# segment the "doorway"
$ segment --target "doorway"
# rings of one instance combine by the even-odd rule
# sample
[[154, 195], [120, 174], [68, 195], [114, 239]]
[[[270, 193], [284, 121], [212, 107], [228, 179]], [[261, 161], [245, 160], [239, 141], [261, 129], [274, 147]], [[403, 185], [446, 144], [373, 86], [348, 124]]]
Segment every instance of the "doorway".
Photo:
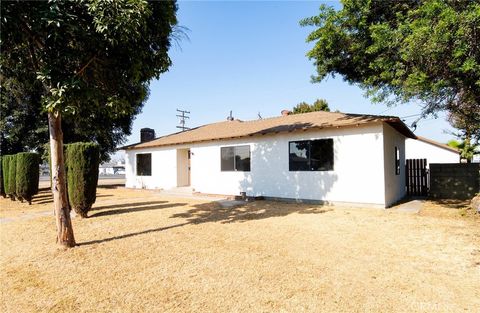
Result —
[[190, 158], [191, 156], [190, 149], [177, 149], [177, 187], [191, 186], [190, 185]]

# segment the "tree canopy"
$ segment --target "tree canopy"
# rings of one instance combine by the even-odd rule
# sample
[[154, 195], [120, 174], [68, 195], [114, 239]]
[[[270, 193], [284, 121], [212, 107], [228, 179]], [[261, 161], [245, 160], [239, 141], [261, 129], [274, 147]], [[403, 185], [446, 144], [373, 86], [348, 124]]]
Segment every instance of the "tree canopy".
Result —
[[302, 102], [296, 105], [293, 109], [293, 114], [297, 114], [304, 113], [320, 111], [325, 111], [329, 112], [330, 111], [327, 100], [321, 99], [317, 99], [313, 104], [309, 104], [305, 102]]
[[[32, 84], [30, 89], [26, 84], [26, 78], [21, 82], [10, 83], [6, 78], [3, 82], [0, 99], [0, 134], [1, 138], [0, 142], [2, 154], [12, 154], [34, 150], [42, 154], [45, 146], [49, 139], [47, 123], [48, 118], [47, 113], [41, 107], [41, 97], [43, 93], [43, 88]], [[129, 114], [118, 115], [113, 117], [103, 113], [100, 107], [97, 114], [92, 114], [88, 108], [80, 106], [75, 114], [65, 114], [62, 123], [65, 143], [94, 141], [100, 145], [101, 161], [108, 161], [111, 153], [116, 152], [116, 147], [125, 142], [127, 136], [131, 134], [131, 129], [134, 118], [140, 111], [144, 102], [139, 101], [131, 105], [136, 105], [136, 109]]]
[[2, 55], [1, 59], [2, 107], [3, 114], [0, 123], [0, 130], [2, 134], [2, 150], [10, 152], [39, 148], [49, 139], [46, 125], [47, 111], [58, 110], [63, 113], [64, 138], [66, 142], [83, 141], [96, 141], [101, 145], [103, 160], [130, 134], [133, 117], [139, 113], [148, 94], [148, 81], [167, 70], [171, 63], [167, 53], [176, 22], [176, 3], [171, 1], [152, 2], [140, 1], [92, 1], [2, 2]]
[[[11, 82], [11, 90], [18, 88], [22, 96], [30, 96], [25, 91], [40, 88], [40, 100], [31, 102], [35, 109], [47, 113], [50, 138], [50, 155], [52, 167], [52, 186], [57, 228], [57, 243], [69, 247], [75, 245], [66, 190], [63, 145], [62, 116], [74, 116], [73, 126], [94, 123], [104, 123], [107, 132], [115, 133], [115, 128], [109, 128], [112, 121], [132, 118], [138, 112], [147, 97], [149, 81], [167, 71], [171, 64], [168, 52], [177, 22], [176, 16], [177, 6], [175, 1], [120, 0], [116, 1], [92, 0], [61, 1], [53, 0], [35, 2], [1, 1], [1, 35], [0, 78], [3, 86]], [[14, 93], [5, 93], [5, 97], [11, 97]], [[27, 77], [27, 85], [20, 84]]]
[[312, 78], [316, 83], [329, 75], [341, 75], [347, 82], [361, 86], [376, 101], [386, 102], [390, 104], [407, 102], [412, 100], [421, 101], [424, 105], [423, 113], [428, 114], [444, 110], [460, 115], [471, 123], [480, 124], [478, 117], [469, 115], [469, 110], [480, 112], [480, 2], [468, 0], [401, 0], [395, 1], [373, 0], [368, 1], [342, 0], [343, 8], [337, 11], [330, 7], [321, 6], [319, 15], [301, 20], [302, 26], [315, 26], [315, 30], [309, 34], [307, 41], [315, 43], [314, 47], [306, 55], [315, 62], [317, 74]]

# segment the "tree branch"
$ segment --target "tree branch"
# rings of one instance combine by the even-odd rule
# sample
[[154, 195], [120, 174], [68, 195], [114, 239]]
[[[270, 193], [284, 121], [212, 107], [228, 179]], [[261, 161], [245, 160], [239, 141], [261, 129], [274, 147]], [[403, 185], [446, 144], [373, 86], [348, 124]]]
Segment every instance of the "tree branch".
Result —
[[39, 40], [38, 37], [30, 28], [27, 21], [26, 21], [24, 17], [22, 17], [20, 18], [23, 23], [20, 23], [20, 24], [25, 32], [30, 36], [33, 41], [37, 46], [39, 49], [43, 49], [44, 47], [44, 43]]
[[75, 76], [77, 76], [81, 75], [90, 64], [96, 59], [96, 55], [94, 55], [81, 69], [76, 72]]

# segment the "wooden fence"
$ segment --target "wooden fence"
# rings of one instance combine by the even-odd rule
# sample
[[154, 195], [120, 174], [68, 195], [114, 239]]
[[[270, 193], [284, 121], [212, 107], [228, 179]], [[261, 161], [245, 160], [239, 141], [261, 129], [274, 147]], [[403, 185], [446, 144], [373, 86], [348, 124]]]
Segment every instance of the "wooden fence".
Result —
[[405, 171], [406, 171], [406, 183], [407, 195], [412, 196], [428, 196], [428, 180], [427, 159], [407, 159]]

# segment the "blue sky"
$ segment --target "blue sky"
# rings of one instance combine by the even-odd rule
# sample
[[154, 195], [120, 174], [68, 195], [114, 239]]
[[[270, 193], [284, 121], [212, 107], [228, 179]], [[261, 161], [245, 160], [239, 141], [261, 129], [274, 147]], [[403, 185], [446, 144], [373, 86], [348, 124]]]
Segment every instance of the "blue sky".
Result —
[[[406, 117], [407, 126], [413, 123], [420, 111], [420, 106], [414, 103], [390, 108], [380, 104], [374, 104], [364, 96], [361, 89], [343, 82], [341, 77], [331, 78], [321, 83], [312, 84], [309, 79], [316, 69], [304, 54], [313, 46], [304, 41], [311, 29], [299, 27], [299, 21], [303, 18], [317, 14], [321, 2], [315, 1], [302, 2], [272, 1], [257, 2], [209, 1], [179, 2], [178, 20], [180, 25], [186, 27], [189, 39], [184, 39], [172, 46], [170, 54], [173, 64], [170, 70], [150, 84], [150, 96], [141, 113], [134, 122], [132, 135], [128, 139], [128, 144], [139, 141], [139, 129], [145, 127], [154, 128], [157, 136], [177, 132], [178, 121], [176, 108], [191, 111], [187, 126], [193, 127], [224, 120], [232, 109], [234, 117], [243, 120], [256, 119], [259, 112], [262, 117], [279, 116], [282, 109], [290, 109], [298, 103], [304, 101], [311, 103], [318, 98], [327, 99], [331, 109], [343, 112], [391, 115]], [[445, 114], [440, 114], [437, 119], [430, 117], [418, 123], [416, 134], [442, 142], [454, 138], [444, 132], [451, 127], [445, 120]], [[330, 1], [329, 5], [339, 6], [338, 2]]]

